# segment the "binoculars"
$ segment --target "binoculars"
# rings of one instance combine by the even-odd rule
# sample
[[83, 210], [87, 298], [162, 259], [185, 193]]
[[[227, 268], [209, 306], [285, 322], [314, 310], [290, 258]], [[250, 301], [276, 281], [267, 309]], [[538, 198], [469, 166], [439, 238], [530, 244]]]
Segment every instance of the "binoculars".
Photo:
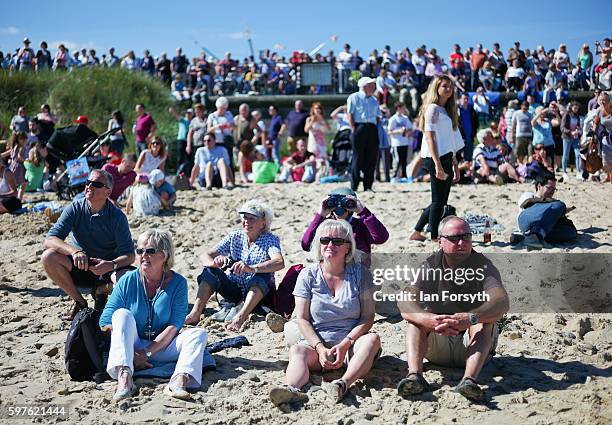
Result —
[[325, 207], [334, 211], [337, 216], [343, 215], [347, 210], [351, 210], [355, 208], [357, 204], [355, 200], [347, 198], [342, 195], [330, 195], [325, 202]]

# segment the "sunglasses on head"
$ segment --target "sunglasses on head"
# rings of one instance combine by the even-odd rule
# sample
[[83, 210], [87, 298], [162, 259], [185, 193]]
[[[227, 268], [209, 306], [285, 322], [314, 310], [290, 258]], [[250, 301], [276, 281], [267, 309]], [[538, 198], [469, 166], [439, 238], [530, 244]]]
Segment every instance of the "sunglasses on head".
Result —
[[97, 189], [102, 188], [107, 188], [107, 187], [103, 182], [90, 180], [89, 179], [86, 181], [86, 185], [90, 185]]
[[466, 241], [471, 241], [472, 239], [472, 233], [463, 233], [465, 234], [453, 235], [441, 235], [439, 236], [445, 239], [446, 239], [451, 242], [455, 243], [461, 241], [459, 240]]
[[348, 243], [348, 241], [344, 239], [340, 238], [325, 237], [321, 237], [319, 241], [320, 241], [321, 245], [325, 246], [329, 244], [330, 240], [334, 246], [340, 246], [344, 244]]
[[137, 255], [142, 255], [145, 253], [148, 255], [153, 255], [158, 252], [158, 249], [154, 248], [138, 248], [135, 250]]

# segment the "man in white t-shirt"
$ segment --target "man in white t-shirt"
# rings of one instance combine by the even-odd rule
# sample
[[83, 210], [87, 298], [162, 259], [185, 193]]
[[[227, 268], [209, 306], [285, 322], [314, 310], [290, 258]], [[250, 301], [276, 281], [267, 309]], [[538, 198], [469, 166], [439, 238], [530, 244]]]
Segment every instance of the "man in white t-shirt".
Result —
[[412, 123], [407, 114], [406, 108], [403, 103], [397, 102], [395, 106], [396, 113], [389, 119], [388, 128], [388, 133], [390, 137], [393, 161], [392, 182], [397, 179], [407, 178], [407, 165], [410, 161], [412, 157], [413, 129]]

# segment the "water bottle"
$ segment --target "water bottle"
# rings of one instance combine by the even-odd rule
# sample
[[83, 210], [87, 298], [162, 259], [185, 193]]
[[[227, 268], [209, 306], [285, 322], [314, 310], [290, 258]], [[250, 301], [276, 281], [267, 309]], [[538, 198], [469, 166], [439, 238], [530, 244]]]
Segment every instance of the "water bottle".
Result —
[[491, 231], [491, 223], [489, 219], [485, 220], [485, 225], [483, 235], [483, 243], [488, 244], [486, 243], [491, 243], [492, 238]]

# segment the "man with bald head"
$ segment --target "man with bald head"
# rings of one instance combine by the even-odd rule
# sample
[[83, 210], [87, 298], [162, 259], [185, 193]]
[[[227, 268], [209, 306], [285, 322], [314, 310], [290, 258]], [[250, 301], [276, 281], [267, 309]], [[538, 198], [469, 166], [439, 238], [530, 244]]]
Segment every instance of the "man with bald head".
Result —
[[484, 364], [494, 355], [498, 337], [497, 321], [509, 310], [509, 300], [496, 267], [483, 255], [474, 251], [472, 247], [472, 233], [467, 222], [457, 216], [449, 216], [439, 223], [439, 240], [440, 250], [432, 255], [421, 265], [422, 273], [405, 291], [414, 297], [397, 303], [402, 316], [407, 322], [406, 345], [409, 371], [407, 377], [398, 383], [398, 393], [402, 396], [415, 395], [429, 390], [429, 385], [423, 376], [423, 359], [440, 366], [465, 368], [463, 378], [454, 390], [469, 399], [479, 401], [484, 398], [484, 390], [475, 382]]

